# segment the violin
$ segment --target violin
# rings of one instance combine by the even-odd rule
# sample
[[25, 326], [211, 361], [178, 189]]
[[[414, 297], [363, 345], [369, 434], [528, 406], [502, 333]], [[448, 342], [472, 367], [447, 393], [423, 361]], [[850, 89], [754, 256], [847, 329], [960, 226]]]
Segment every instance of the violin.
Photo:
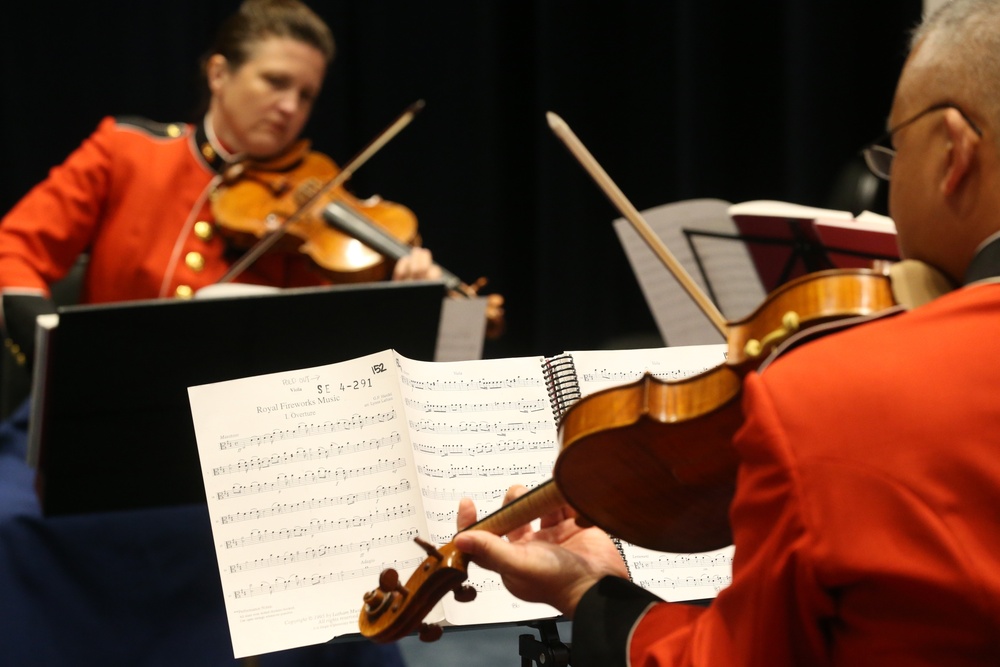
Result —
[[[838, 327], [920, 305], [952, 288], [943, 275], [921, 263], [904, 262], [867, 269], [831, 270], [803, 276], [776, 289], [751, 315], [734, 323], [735, 339], [752, 341], [738, 354], [710, 370], [681, 380], [659, 380], [648, 373], [636, 382], [596, 392], [577, 401], [559, 419], [560, 450], [551, 479], [464, 530], [479, 529], [501, 535], [568, 504], [581, 525], [596, 525], [618, 538], [652, 550], [685, 553], [708, 551], [732, 544], [727, 512], [735, 490], [738, 460], [730, 442], [743, 421], [740, 400], [744, 374], [797, 343], [796, 337], [809, 338], [819, 329]], [[418, 538], [417, 542], [428, 555], [403, 586], [395, 569], [384, 570], [377, 588], [365, 594], [359, 620], [360, 634], [377, 643], [396, 641], [416, 631], [423, 642], [440, 638], [442, 629], [422, 620], [449, 591], [462, 603], [475, 599], [475, 590], [465, 584], [470, 560], [450, 542], [438, 548]], [[769, 332], [758, 340], [748, 335], [757, 331]]]
[[737, 460], [730, 442], [743, 421], [740, 402], [743, 377], [773, 356], [822, 331], [848, 326], [876, 316], [918, 306], [953, 288], [946, 278], [930, 266], [917, 262], [877, 263], [870, 269], [827, 270], [807, 275], [776, 288], [748, 317], [727, 322], [562, 119], [550, 112], [547, 117], [551, 127], [726, 339], [726, 362], [682, 381], [661, 381], [648, 374], [634, 383], [592, 394], [571, 405], [560, 421], [561, 450], [552, 473], [567, 502], [586, 521], [638, 546], [660, 551], [687, 553], [715, 550], [732, 543], [727, 511], [735, 489]]
[[339, 184], [326, 190], [322, 199], [316, 195], [341, 172], [329, 156], [311, 150], [308, 140], [301, 140], [282, 161], [265, 163], [239, 163], [224, 173], [222, 185], [214, 193], [211, 204], [217, 225], [237, 248], [250, 251], [261, 240], [276, 235], [267, 250], [271, 252], [299, 252], [307, 256], [321, 273], [335, 283], [373, 282], [386, 279], [390, 275], [392, 258], [388, 258], [342, 232], [332, 228], [311, 210], [298, 213], [311, 204], [335, 204], [350, 210], [382, 230], [407, 248], [418, 241], [417, 217], [406, 206], [384, 200], [377, 196], [364, 200], [357, 198]]
[[[469, 557], [454, 546], [454, 540], [438, 548], [417, 537], [415, 542], [429, 555], [407, 581], [405, 586], [400, 584], [398, 573], [390, 568], [382, 571], [377, 588], [365, 594], [359, 620], [359, 629], [363, 636], [376, 643], [386, 643], [398, 640], [416, 631], [421, 641], [437, 641], [443, 631], [438, 625], [424, 623], [422, 618], [450, 591], [454, 593], [456, 600], [466, 603], [476, 598], [476, 589], [463, 584], [467, 578]], [[486, 530], [498, 535], [502, 535], [539, 517], [547, 512], [564, 505], [565, 501], [554, 483], [550, 480], [540, 485], [483, 519], [464, 529]]]
[[896, 307], [888, 274], [873, 269], [827, 270], [804, 276], [778, 288], [749, 316], [731, 324], [726, 362], [683, 380], [662, 381], [648, 374], [636, 382], [598, 392], [577, 401], [564, 414], [559, 427], [561, 449], [552, 474], [568, 503], [590, 524], [597, 525], [625, 541], [653, 550], [684, 553], [710, 551], [732, 543], [727, 511], [735, 490], [737, 459], [730, 442], [743, 421], [741, 402], [743, 377], [798, 333], [812, 331], [826, 323], [886, 314]]
[[[242, 161], [225, 170], [220, 186], [212, 193], [211, 206], [218, 227], [234, 246], [246, 252], [220, 281], [229, 282], [267, 252], [295, 252], [303, 254], [319, 272], [334, 283], [380, 282], [390, 276], [394, 263], [411, 252], [420, 240], [416, 216], [404, 205], [384, 200], [377, 196], [361, 199], [347, 191], [344, 184], [356, 170], [412, 120], [424, 104], [421, 100], [409, 107], [364, 149], [341, 169], [328, 156], [312, 150], [309, 140], [300, 140], [286, 153], [271, 161]], [[496, 338], [504, 329], [503, 296], [487, 295], [487, 337]], [[486, 281], [482, 277], [470, 286], [440, 266], [443, 281], [453, 296], [475, 297]]]

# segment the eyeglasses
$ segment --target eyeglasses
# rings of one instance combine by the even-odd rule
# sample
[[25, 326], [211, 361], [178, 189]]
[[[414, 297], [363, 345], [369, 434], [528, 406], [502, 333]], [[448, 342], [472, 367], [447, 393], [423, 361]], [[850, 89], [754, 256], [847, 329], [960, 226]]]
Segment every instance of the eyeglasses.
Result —
[[869, 169], [874, 175], [887, 181], [890, 180], [891, 170], [896, 151], [891, 145], [893, 135], [905, 127], [913, 123], [932, 112], [949, 108], [956, 109], [977, 135], [982, 137], [983, 132], [968, 115], [957, 106], [951, 103], [941, 103], [929, 107], [921, 112], [890, 129], [877, 139], [861, 150], [862, 154]]

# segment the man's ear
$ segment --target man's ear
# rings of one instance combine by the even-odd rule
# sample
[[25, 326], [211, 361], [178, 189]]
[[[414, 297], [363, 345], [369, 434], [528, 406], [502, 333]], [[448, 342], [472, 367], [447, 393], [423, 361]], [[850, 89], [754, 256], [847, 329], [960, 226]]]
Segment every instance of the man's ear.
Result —
[[946, 108], [944, 112], [944, 122], [949, 141], [948, 163], [943, 181], [941, 183], [941, 194], [950, 195], [954, 193], [963, 179], [968, 173], [981, 137], [976, 133], [958, 110], [953, 108]]

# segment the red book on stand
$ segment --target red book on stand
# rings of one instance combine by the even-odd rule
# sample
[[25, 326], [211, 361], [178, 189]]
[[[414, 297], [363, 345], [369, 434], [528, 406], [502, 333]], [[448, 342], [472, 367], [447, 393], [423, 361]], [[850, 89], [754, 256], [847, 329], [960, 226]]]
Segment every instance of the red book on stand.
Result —
[[894, 223], [890, 218], [866, 211], [857, 217], [848, 212], [804, 206], [778, 201], [758, 200], [731, 205], [729, 214], [748, 249], [764, 288], [768, 293], [789, 280], [815, 271], [836, 268], [866, 268], [878, 259], [899, 260]]

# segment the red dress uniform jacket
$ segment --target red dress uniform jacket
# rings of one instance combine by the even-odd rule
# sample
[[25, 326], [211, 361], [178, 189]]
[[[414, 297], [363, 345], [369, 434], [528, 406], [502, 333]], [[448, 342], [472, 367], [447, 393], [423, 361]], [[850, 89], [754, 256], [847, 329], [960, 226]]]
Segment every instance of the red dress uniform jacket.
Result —
[[608, 665], [733, 665], [785, 666], [1000, 665], [1000, 363], [996, 354], [1000, 317], [1000, 283], [967, 286], [909, 312], [832, 335], [795, 349], [745, 381], [745, 423], [734, 442], [742, 461], [731, 511], [735, 549], [732, 584], [706, 608], [659, 602], [622, 579], [605, 579], [585, 595], [574, 620], [573, 666]]
[[[90, 259], [80, 298], [85, 304], [189, 295], [200, 287], [217, 282], [227, 271], [233, 258], [211, 223], [213, 219], [208, 198], [224, 162], [206, 139], [202, 128], [183, 124], [161, 125], [138, 119], [131, 121], [106, 118], [86, 141], [17, 204], [0, 223], [0, 289], [27, 288], [48, 294], [48, 285], [65, 275], [81, 252], [89, 251]], [[315, 285], [326, 282], [311, 270], [305, 256], [267, 255], [237, 280], [283, 287]]]

